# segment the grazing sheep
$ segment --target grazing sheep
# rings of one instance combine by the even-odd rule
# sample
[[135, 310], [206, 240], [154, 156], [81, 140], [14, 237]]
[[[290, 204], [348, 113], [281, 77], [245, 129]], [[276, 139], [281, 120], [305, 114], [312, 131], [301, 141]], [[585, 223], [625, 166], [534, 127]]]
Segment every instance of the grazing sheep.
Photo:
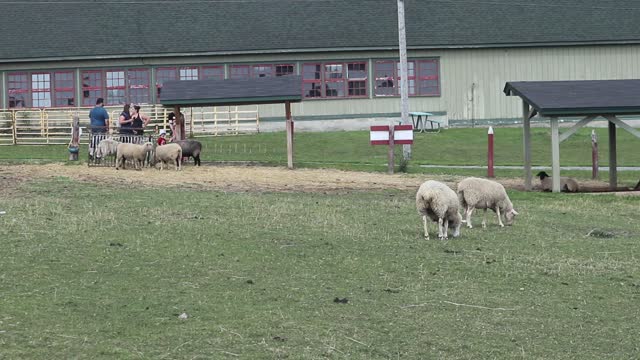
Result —
[[110, 138], [108, 138], [99, 142], [99, 143], [96, 150], [96, 158], [102, 158], [111, 155], [115, 155], [117, 151], [117, 146], [120, 142], [117, 141]]
[[179, 144], [182, 150], [183, 157], [193, 157], [195, 165], [200, 166], [200, 155], [202, 147], [201, 142], [194, 140], [180, 140], [174, 142]]
[[170, 162], [175, 162], [176, 166], [176, 170], [181, 170], [181, 161], [183, 156], [182, 149], [179, 144], [171, 143], [162, 146], [158, 146], [155, 151], [155, 162], [160, 162], [160, 170], [163, 170], [164, 164]]
[[[560, 190], [563, 192], [578, 192], [579, 188], [578, 182], [574, 179], [569, 177], [560, 177]], [[553, 182], [552, 177], [549, 176], [544, 170], [535, 175], [539, 177], [542, 190], [545, 191], [552, 191], [553, 187]]]
[[125, 160], [133, 160], [135, 169], [138, 169], [138, 164], [142, 168], [145, 160], [149, 152], [153, 151], [153, 145], [151, 142], [147, 142], [142, 144], [121, 143], [117, 145], [116, 158], [116, 170], [119, 170], [120, 164], [124, 170], [125, 166]]
[[416, 206], [418, 213], [422, 216], [424, 228], [424, 235], [426, 239], [430, 239], [427, 228], [427, 217], [434, 221], [438, 221], [438, 235], [439, 239], [448, 239], [448, 228], [450, 224], [454, 230], [453, 237], [458, 237], [460, 232], [461, 218], [459, 211], [459, 203], [455, 192], [446, 185], [440, 182], [430, 180], [423, 183], [418, 190], [416, 194]]
[[458, 198], [462, 207], [464, 208], [465, 219], [468, 228], [472, 228], [471, 219], [471, 215], [475, 209], [484, 209], [482, 227], [486, 229], [486, 217], [487, 209], [491, 209], [496, 213], [500, 227], [504, 227], [501, 216], [503, 213], [507, 225], [511, 225], [515, 217], [518, 213], [514, 210], [513, 205], [502, 184], [494, 181], [480, 178], [470, 177], [464, 179], [458, 183], [457, 188]]

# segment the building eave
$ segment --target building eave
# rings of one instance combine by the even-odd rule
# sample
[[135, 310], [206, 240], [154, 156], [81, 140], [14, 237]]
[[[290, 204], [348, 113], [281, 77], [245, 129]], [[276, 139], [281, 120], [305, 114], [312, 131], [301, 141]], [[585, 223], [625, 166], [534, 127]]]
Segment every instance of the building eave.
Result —
[[[382, 46], [380, 47], [353, 47], [331, 48], [313, 48], [262, 50], [217, 51], [195, 52], [167, 53], [130, 54], [108, 55], [73, 56], [64, 57], [24, 58], [0, 59], [0, 64], [69, 61], [121, 60], [126, 59], [150, 59], [219, 56], [263, 55], [268, 54], [272, 55], [291, 54], [326, 53], [347, 52], [386, 51], [399, 51], [397, 46]], [[640, 45], [640, 40], [612, 40], [610, 41], [559, 42], [504, 43], [468, 44], [453, 45], [441, 44], [430, 45], [408, 46], [407, 49], [415, 51], [424, 50], [474, 49], [530, 48], [535, 47], [559, 47], [621, 45]]]

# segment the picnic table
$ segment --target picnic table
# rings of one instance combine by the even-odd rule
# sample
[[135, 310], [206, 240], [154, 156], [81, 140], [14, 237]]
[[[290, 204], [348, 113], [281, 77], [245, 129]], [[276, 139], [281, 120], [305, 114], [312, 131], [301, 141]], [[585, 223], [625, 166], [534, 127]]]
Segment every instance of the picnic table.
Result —
[[[429, 119], [429, 116], [433, 116], [433, 113], [423, 112], [409, 112], [410, 117], [411, 116], [414, 129], [420, 132], [440, 132], [440, 128], [443, 122], [439, 120]], [[430, 124], [430, 128], [428, 130], [426, 126], [427, 122]]]

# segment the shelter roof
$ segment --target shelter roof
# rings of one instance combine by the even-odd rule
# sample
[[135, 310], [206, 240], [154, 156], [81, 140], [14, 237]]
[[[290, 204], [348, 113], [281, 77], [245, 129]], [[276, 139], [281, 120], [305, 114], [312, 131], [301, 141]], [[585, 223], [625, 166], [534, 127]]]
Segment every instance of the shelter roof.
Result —
[[589, 80], [567, 81], [537, 81], [507, 82], [505, 86], [504, 91], [507, 96], [514, 95], [520, 97], [530, 105], [542, 116], [575, 116], [595, 114], [640, 114], [640, 79], [631, 79], [627, 80]]
[[[263, 54], [267, 52], [316, 52], [381, 49], [392, 50], [398, 47], [396, 2], [387, 0], [326, 0], [322, 1], [288, 0], [207, 1], [113, 0], [98, 1], [76, 0], [24, 0], [6, 2], [0, 12], [0, 63], [33, 60], [135, 58], [243, 54]], [[545, 46], [621, 43], [640, 43], [640, 5], [637, 0], [544, 0], [522, 1], [505, 0], [477, 1], [469, 0], [447, 1], [405, 0], [407, 45], [409, 49], [477, 47]]]
[[288, 76], [241, 79], [209, 80], [200, 80], [184, 81], [176, 80], [164, 82], [159, 99], [161, 104], [165, 106], [179, 105], [184, 106], [209, 106], [213, 105], [220, 106], [228, 105], [261, 104], [292, 102], [298, 102], [302, 101], [301, 88], [302, 84], [300, 75], [290, 75]]

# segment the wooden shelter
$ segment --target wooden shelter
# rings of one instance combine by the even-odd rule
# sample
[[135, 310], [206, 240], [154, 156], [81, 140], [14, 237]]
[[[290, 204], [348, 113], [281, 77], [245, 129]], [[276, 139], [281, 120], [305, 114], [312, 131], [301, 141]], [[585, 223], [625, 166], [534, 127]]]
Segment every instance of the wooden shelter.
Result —
[[175, 114], [180, 114], [180, 106], [219, 106], [240, 105], [285, 103], [285, 109], [287, 144], [288, 168], [293, 169], [293, 121], [291, 115], [291, 102], [301, 102], [302, 77], [298, 75], [289, 75], [287, 76], [240, 79], [182, 81], [178, 80], [164, 82], [161, 92], [160, 103], [166, 107], [173, 107]]
[[[530, 119], [536, 115], [549, 118], [551, 130], [553, 192], [560, 192], [560, 159], [559, 144], [568, 138], [578, 130], [597, 118], [602, 117], [608, 121], [609, 152], [609, 186], [611, 190], [615, 190], [617, 186], [616, 126], [624, 129], [640, 139], [640, 132], [619, 119], [617, 115], [640, 115], [640, 80], [606, 80], [507, 82], [503, 91], [508, 96], [520, 96], [523, 102], [522, 109], [524, 142], [525, 189], [530, 190], [532, 186]], [[560, 135], [559, 128], [559, 117], [585, 117]]]

